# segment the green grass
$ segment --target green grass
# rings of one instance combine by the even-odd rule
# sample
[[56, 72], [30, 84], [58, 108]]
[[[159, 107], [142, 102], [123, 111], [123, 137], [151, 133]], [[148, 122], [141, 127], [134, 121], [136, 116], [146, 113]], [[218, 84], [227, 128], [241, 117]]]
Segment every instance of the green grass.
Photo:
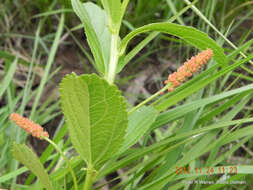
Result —
[[[99, 183], [95, 189], [105, 186], [120, 178], [122, 180], [109, 189], [141, 190], [146, 189], [235, 189], [246, 190], [252, 186], [253, 162], [252, 153], [253, 143], [252, 139], [253, 131], [252, 121], [253, 75], [252, 26], [248, 27], [248, 23], [252, 23], [253, 5], [251, 1], [242, 0], [234, 1], [223, 0], [201, 1], [151, 0], [148, 4], [144, 1], [132, 0], [126, 13], [120, 34], [122, 38], [131, 31], [147, 23], [165, 21], [195, 27], [211, 36], [217, 43], [224, 48], [229, 65], [222, 67], [212, 60], [205, 69], [171, 93], [166, 93], [149, 104], [159, 111], [157, 118], [148, 131], [135, 146], [123, 153], [120, 158], [116, 157], [106, 164], [102, 171], [97, 177]], [[93, 70], [94, 61], [84, 37], [82, 26], [70, 7], [66, 8], [57, 2], [25, 1], [25, 7], [20, 0], [14, 2], [7, 0], [0, 5], [0, 63], [2, 70], [0, 74], [1, 83], [0, 88], [0, 188], [17, 189], [40, 189], [39, 183], [31, 172], [26, 178], [24, 172], [28, 171], [26, 167], [20, 165], [12, 156], [10, 152], [13, 142], [31, 144], [31, 148], [36, 143], [8, 119], [10, 113], [17, 112], [55, 131], [50, 138], [60, 147], [66, 157], [70, 159], [70, 165], [74, 170], [77, 177], [77, 181], [81, 186], [85, 177], [85, 165], [81, 158], [74, 153], [73, 148], [67, 135], [67, 129], [64, 119], [59, 120], [61, 115], [59, 102], [54, 94], [41, 101], [47, 90], [47, 85], [51, 84], [57, 90], [58, 84], [52, 82], [62, 68], [57, 68], [56, 59], [64, 48], [74, 48], [82, 61], [87, 73]], [[163, 63], [158, 60], [168, 61], [168, 70], [153, 71], [159, 73], [160, 78], [155, 81], [147, 81], [143, 86], [148, 91], [158, 91], [158, 87], [174, 69], [179, 67], [183, 62], [197, 51], [180, 39], [157, 32], [152, 32], [147, 34], [143, 34], [132, 40], [124, 58], [121, 63], [125, 67], [118, 76], [116, 83], [123, 89], [131, 86], [131, 79], [139, 77], [139, 72], [147, 69], [149, 64], [155, 67], [160, 67]], [[195, 180], [206, 179], [201, 175], [191, 174], [175, 175], [176, 167], [190, 166], [192, 168], [216, 167], [215, 175], [211, 179], [217, 181], [220, 177], [218, 167], [231, 166], [237, 166], [238, 175], [231, 175], [231, 179], [245, 179], [247, 184], [239, 185], [192, 185], [184, 184], [182, 180]], [[44, 149], [39, 150], [41, 163], [45, 166], [51, 178], [60, 184], [64, 184], [64, 189], [73, 189], [73, 181], [70, 173], [59, 153], [55, 152], [53, 145], [49, 145]], [[22, 86], [16, 75], [23, 67], [27, 72]], [[109, 173], [117, 172], [117, 177], [110, 180], [103, 180]], [[155, 84], [155, 88], [146, 87]], [[67, 64], [76, 65], [75, 61]], [[39, 77], [39, 83], [34, 85]], [[40, 68], [40, 74], [36, 68]]]

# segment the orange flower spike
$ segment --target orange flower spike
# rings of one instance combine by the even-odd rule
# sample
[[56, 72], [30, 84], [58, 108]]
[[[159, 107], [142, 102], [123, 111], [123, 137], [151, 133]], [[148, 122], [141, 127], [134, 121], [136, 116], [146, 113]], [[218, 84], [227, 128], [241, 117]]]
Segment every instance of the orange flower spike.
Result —
[[165, 85], [166, 84], [170, 83], [171, 85], [168, 91], [173, 91], [175, 87], [180, 85], [183, 81], [184, 82], [187, 77], [191, 77], [193, 73], [194, 73], [199, 70], [202, 66], [206, 64], [208, 61], [213, 55], [213, 53], [211, 49], [208, 49], [201, 52], [197, 55], [192, 57], [192, 58], [184, 63], [184, 65], [178, 68], [177, 72], [175, 72], [170, 75], [169, 74], [168, 80], [165, 81]]
[[14, 122], [20, 127], [25, 130], [28, 134], [33, 134], [31, 135], [40, 139], [42, 139], [41, 136], [49, 137], [48, 133], [42, 130], [44, 129], [38, 124], [37, 124], [30, 120], [24, 117], [23, 117], [16, 113], [12, 113], [10, 116], [10, 119]]

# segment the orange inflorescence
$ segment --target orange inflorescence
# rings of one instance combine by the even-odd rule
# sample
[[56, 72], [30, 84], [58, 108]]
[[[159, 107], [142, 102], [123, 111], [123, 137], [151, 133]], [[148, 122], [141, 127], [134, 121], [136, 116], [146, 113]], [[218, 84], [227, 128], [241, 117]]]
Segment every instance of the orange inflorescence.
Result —
[[167, 90], [172, 91], [173, 91], [175, 87], [179, 86], [181, 83], [185, 81], [187, 77], [191, 77], [193, 73], [199, 70], [202, 66], [206, 64], [209, 59], [213, 56], [213, 53], [211, 49], [208, 49], [203, 51], [197, 55], [192, 57], [191, 59], [184, 63], [184, 65], [178, 68], [177, 72], [175, 72], [170, 75], [169, 74], [168, 80], [165, 81], [165, 84], [171, 83], [173, 85]]
[[16, 123], [19, 126], [23, 129], [29, 134], [32, 134], [32, 136], [42, 139], [41, 136], [49, 137], [48, 133], [42, 130], [44, 129], [38, 124], [37, 124], [30, 120], [24, 117], [23, 117], [16, 113], [12, 113], [10, 116], [10, 119]]

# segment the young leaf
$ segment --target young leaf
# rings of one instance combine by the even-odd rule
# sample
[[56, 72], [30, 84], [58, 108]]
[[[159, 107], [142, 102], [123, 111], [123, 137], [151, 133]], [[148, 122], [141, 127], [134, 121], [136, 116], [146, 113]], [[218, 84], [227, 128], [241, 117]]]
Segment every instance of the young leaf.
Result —
[[79, 76], [72, 74], [65, 77], [60, 85], [61, 100], [62, 108], [65, 117], [73, 145], [82, 158], [88, 163], [92, 165], [97, 169], [104, 162], [117, 152], [123, 142], [127, 125], [127, 120], [126, 103], [124, 99], [120, 94], [120, 92], [115, 85], [111, 86], [104, 80], [95, 75], [96, 74]]
[[110, 18], [111, 26], [113, 30], [116, 29], [116, 30], [119, 29], [120, 24], [121, 20], [121, 0], [102, 0], [102, 2], [103, 6]]
[[[212, 49], [212, 50], [214, 54], [214, 58], [218, 63], [222, 65], [226, 65], [227, 61], [227, 59], [224, 53], [223, 48], [219, 47], [214, 40], [213, 40], [206, 34], [192, 27], [184, 26], [172, 23], [166, 22], [162, 23], [155, 23], [146, 25], [136, 29], [123, 38], [121, 42], [120, 49], [120, 51], [119, 51], [121, 55], [124, 53], [129, 41], [135, 37], [135, 36], [145, 32], [153, 31], [157, 31], [173, 35], [183, 39], [187, 42], [191, 44], [199, 49], [203, 50], [208, 48]], [[119, 65], [119, 70], [120, 70], [126, 65]]]
[[128, 119], [128, 124], [126, 136], [123, 144], [119, 152], [123, 152], [133, 145], [138, 142], [138, 141], [149, 129], [152, 124], [155, 120], [158, 114], [158, 112], [152, 107], [148, 107], [144, 106], [130, 115]]
[[108, 27], [108, 17], [106, 14], [106, 12], [99, 7], [97, 5], [90, 2], [86, 3], [82, 3], [78, 0], [72, 0], [72, 5], [75, 12], [83, 23], [85, 30], [85, 32], [89, 46], [90, 47], [95, 60], [95, 65], [94, 65], [99, 72], [104, 74], [107, 70], [107, 66], [109, 62], [110, 56], [110, 50], [111, 36]]
[[30, 170], [36, 175], [43, 186], [48, 190], [53, 190], [53, 186], [48, 175], [40, 161], [32, 150], [30, 150], [27, 146], [22, 144], [18, 144], [14, 143], [13, 146], [12, 153], [15, 158]]

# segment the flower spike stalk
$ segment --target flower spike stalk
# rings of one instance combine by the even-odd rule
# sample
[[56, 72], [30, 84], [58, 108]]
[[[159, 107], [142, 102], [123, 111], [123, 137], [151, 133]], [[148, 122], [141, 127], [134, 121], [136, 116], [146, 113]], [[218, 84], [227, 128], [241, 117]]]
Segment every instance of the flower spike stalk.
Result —
[[10, 116], [10, 119], [14, 122], [20, 127], [25, 130], [28, 134], [33, 134], [31, 135], [40, 139], [42, 139], [42, 136], [47, 137], [49, 137], [48, 133], [45, 131], [43, 129], [40, 125], [35, 123], [27, 118], [24, 117], [16, 113], [12, 113]]
[[209, 59], [213, 56], [213, 53], [211, 49], [207, 49], [194, 56], [189, 60], [184, 63], [184, 65], [178, 68], [177, 72], [172, 73], [165, 82], [166, 86], [164, 87], [160, 90], [147, 99], [136, 106], [129, 111], [128, 114], [130, 114], [132, 113], [144, 105], [152, 100], [158, 96], [163, 94], [163, 92], [167, 90], [169, 91], [173, 91], [175, 87], [179, 86], [180, 84], [186, 80], [186, 78], [191, 77], [193, 73], [199, 70], [202, 66], [206, 64]]
[[208, 61], [213, 55], [213, 53], [211, 49], [207, 49], [194, 56], [189, 60], [184, 63], [184, 65], [178, 68], [177, 72], [175, 72], [170, 75], [169, 74], [168, 80], [165, 81], [165, 84], [171, 84], [171, 87], [167, 90], [172, 91], [173, 91], [175, 87], [179, 86], [180, 84], [186, 80], [186, 78], [190, 77], [204, 65], [208, 62]]
[[67, 165], [69, 169], [73, 179], [74, 187], [75, 190], [78, 190], [78, 186], [76, 177], [69, 161], [67, 158], [58, 146], [52, 141], [47, 137], [49, 137], [48, 133], [44, 131], [42, 127], [38, 124], [37, 124], [30, 120], [16, 113], [12, 113], [10, 116], [10, 119], [14, 122], [20, 127], [25, 130], [28, 134], [33, 134], [31, 135], [40, 139], [43, 139], [42, 137], [52, 145], [54, 146], [54, 147], [60, 154], [66, 162]]

